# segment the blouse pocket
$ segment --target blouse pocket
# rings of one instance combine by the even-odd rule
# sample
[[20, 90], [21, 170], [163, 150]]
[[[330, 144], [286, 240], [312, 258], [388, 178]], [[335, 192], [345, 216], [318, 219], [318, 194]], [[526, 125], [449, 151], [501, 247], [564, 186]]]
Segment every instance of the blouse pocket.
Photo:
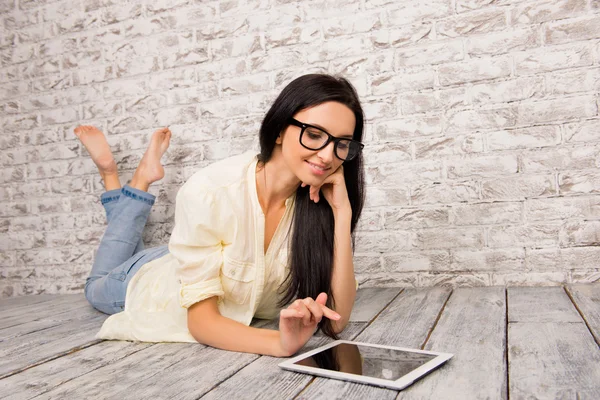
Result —
[[255, 278], [256, 269], [253, 263], [242, 262], [225, 257], [221, 273], [221, 282], [223, 287], [225, 299], [237, 304], [246, 304], [250, 297]]

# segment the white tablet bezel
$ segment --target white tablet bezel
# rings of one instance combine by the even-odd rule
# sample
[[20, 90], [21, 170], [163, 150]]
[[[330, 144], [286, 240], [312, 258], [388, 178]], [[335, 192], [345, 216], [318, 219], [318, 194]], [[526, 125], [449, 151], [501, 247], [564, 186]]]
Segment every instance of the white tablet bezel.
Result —
[[[453, 354], [428, 351], [392, 346], [346, 340], [336, 340], [305, 353], [286, 360], [277, 365], [286, 370], [342, 380], [368, 384], [399, 390], [402, 390], [424, 375], [436, 368], [451, 358]], [[398, 350], [433, 355], [436, 357], [407, 374], [396, 380], [389, 380], [324, 369], [301, 365], [293, 364], [317, 353], [342, 343]]]

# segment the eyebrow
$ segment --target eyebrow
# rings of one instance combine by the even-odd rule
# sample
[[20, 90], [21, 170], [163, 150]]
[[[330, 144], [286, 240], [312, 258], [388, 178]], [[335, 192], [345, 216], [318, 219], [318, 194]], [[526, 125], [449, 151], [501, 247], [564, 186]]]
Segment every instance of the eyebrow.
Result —
[[[317, 124], [313, 123], [305, 123], [305, 125], [307, 125], [318, 128], [328, 133], [330, 133], [328, 130], [321, 126]], [[347, 135], [337, 136], [336, 137], [349, 139], [353, 139], [353, 134], [345, 134]]]

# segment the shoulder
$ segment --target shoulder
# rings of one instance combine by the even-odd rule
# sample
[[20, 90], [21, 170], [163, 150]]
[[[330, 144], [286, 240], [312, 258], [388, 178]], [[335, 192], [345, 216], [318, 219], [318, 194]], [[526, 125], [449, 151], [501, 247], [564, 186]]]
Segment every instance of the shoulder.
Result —
[[250, 151], [244, 153], [226, 158], [215, 162], [195, 172], [185, 183], [180, 189], [177, 196], [194, 197], [199, 194], [218, 193], [229, 187], [246, 179], [248, 167], [256, 160], [256, 152]]

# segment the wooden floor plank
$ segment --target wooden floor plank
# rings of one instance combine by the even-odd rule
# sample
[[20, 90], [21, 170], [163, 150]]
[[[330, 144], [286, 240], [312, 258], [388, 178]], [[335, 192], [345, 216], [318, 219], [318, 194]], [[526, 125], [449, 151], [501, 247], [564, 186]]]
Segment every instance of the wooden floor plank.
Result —
[[[393, 345], [402, 347], [419, 348], [425, 341], [450, 293], [450, 289], [444, 288], [432, 288], [430, 289], [406, 289], [355, 339], [362, 342]], [[297, 398], [304, 399], [311, 399], [315, 398], [332, 399], [396, 399], [397, 392], [393, 390], [317, 377]]]
[[63, 296], [56, 294], [42, 294], [38, 295], [29, 295], [10, 297], [0, 298], [0, 317], [3, 312], [10, 309], [19, 307], [25, 305], [29, 305], [48, 301]]
[[443, 312], [424, 349], [435, 351], [453, 353], [454, 357], [438, 370], [427, 376], [401, 392], [398, 398], [407, 399], [507, 399], [506, 344], [506, 310], [505, 289], [501, 287], [481, 287], [479, 288], [458, 288], [454, 290]]
[[510, 299], [508, 303], [508, 322], [582, 322], [581, 317], [564, 291], [563, 287], [509, 287]]
[[[273, 357], [263, 356], [247, 366], [203, 396], [202, 400], [230, 398], [239, 398], [242, 392], [244, 399], [290, 399], [297, 395], [314, 377], [310, 375], [302, 374], [283, 370], [277, 365], [285, 359]], [[350, 322], [340, 337], [347, 339], [353, 339], [367, 324], [363, 322]], [[314, 336], [299, 353], [303, 353], [324, 344], [331, 340], [323, 336]]]
[[576, 285], [568, 285], [566, 288], [572, 300], [580, 311], [592, 334], [595, 338], [596, 342], [600, 345], [600, 283], [594, 283], [596, 284]]
[[[509, 394], [511, 399], [545, 398], [594, 399], [600, 398], [600, 350], [589, 330], [562, 287], [553, 287], [538, 291], [527, 288], [508, 288], [509, 317], [508, 334]], [[541, 292], [547, 301], [539, 301]], [[533, 306], [536, 310], [527, 310]]]
[[[219, 398], [235, 398], [243, 387], [244, 399], [272, 398], [272, 393], [277, 393], [277, 398], [292, 398], [300, 392], [313, 378], [312, 376], [281, 370], [277, 365], [283, 359], [270, 357], [261, 357], [215, 388], [204, 397], [208, 399]], [[358, 290], [354, 308], [357, 312], [352, 314], [351, 321], [342, 334], [342, 338], [354, 338], [366, 325], [367, 321], [377, 315], [401, 289], [372, 289], [362, 288]], [[329, 341], [326, 337], [315, 335], [299, 353], [305, 352]]]
[[29, 399], [47, 392], [73, 379], [86, 374], [96, 369], [115, 362], [141, 350], [154, 345], [149, 343], [138, 343], [123, 341], [105, 341], [100, 343], [23, 371], [19, 373], [0, 380], [0, 399], [22, 400]]
[[44, 295], [45, 301], [35, 301], [34, 296], [25, 296], [28, 297], [32, 297], [29, 302], [16, 306], [3, 307], [2, 313], [0, 311], [0, 327], [8, 327], [8, 323], [14, 326], [12, 319], [27, 316], [33, 316], [37, 319], [42, 316], [53, 314], [54, 310], [64, 310], [66, 306], [67, 308], [82, 305], [86, 303], [85, 297], [81, 294], [71, 294], [67, 295], [54, 295], [48, 298]]
[[14, 372], [66, 353], [71, 350], [99, 342], [94, 338], [107, 316], [103, 314], [88, 320], [80, 321], [76, 320], [40, 331], [0, 342], [0, 378], [13, 374]]
[[402, 288], [362, 288], [357, 291], [357, 295], [350, 319], [353, 322], [368, 322], [374, 319], [382, 309], [388, 304], [401, 292]]

